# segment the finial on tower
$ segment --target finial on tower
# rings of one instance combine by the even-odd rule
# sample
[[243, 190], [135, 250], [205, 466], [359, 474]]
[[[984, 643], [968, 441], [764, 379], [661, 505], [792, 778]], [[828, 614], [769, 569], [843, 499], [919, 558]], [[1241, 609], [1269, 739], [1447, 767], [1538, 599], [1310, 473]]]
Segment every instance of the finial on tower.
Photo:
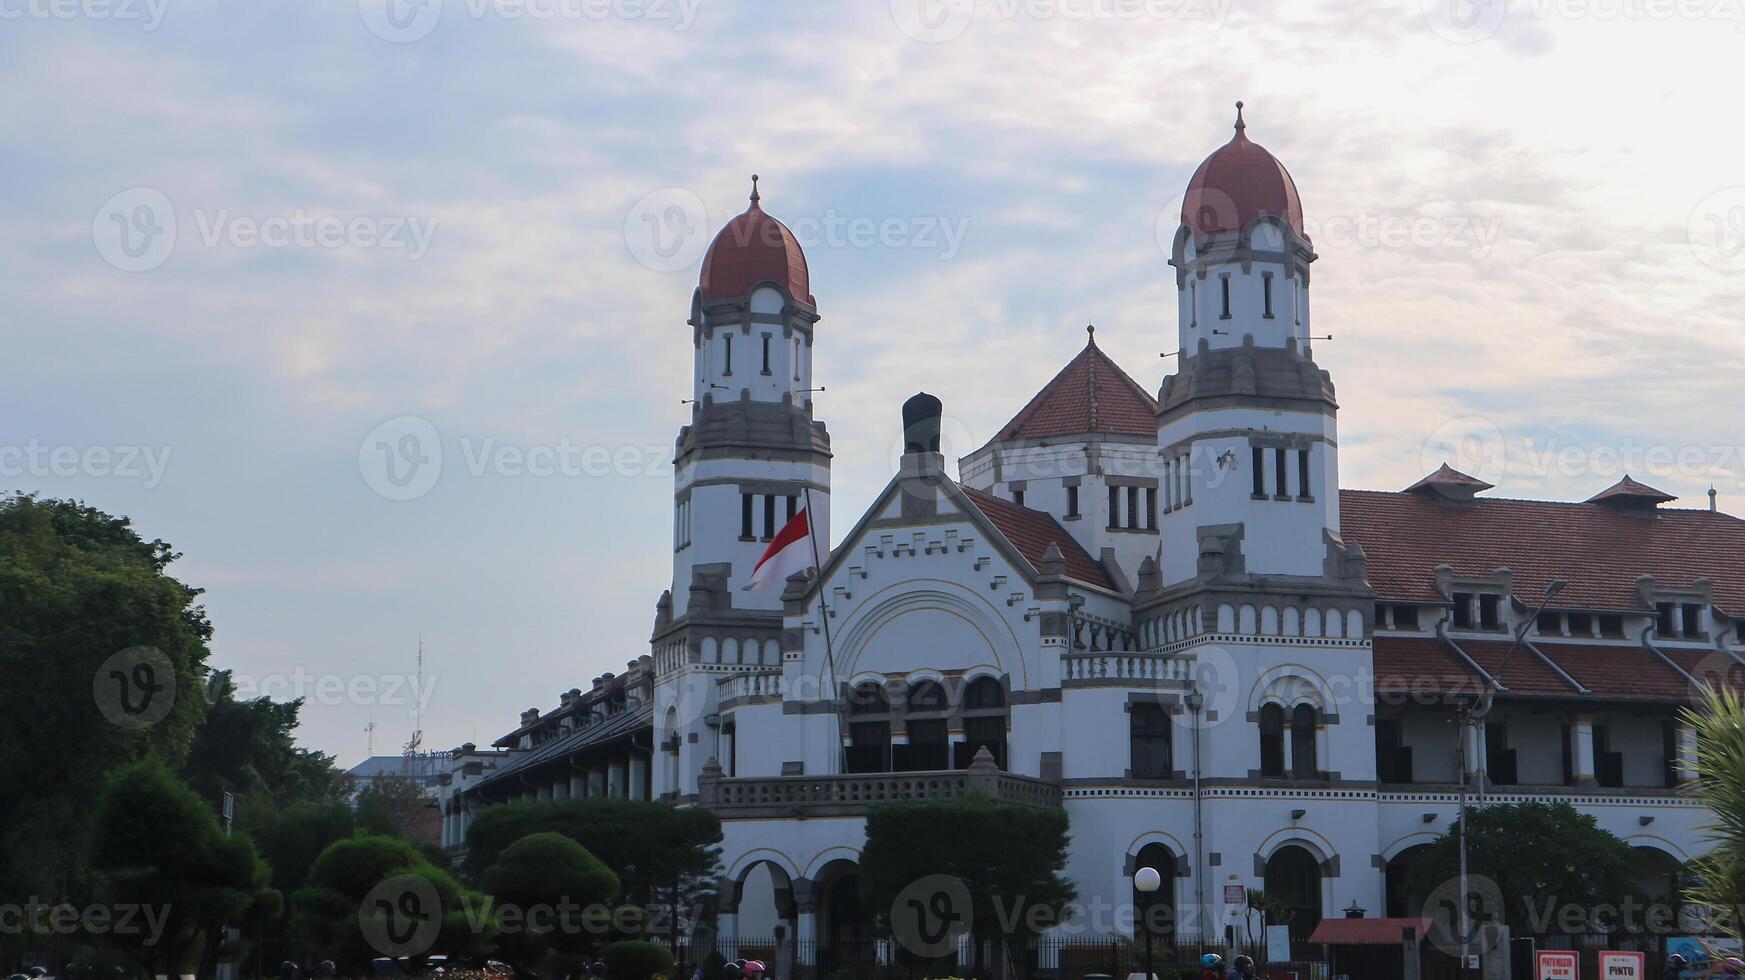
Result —
[[1243, 115], [1244, 101], [1238, 100], [1235, 104], [1237, 111], [1237, 116], [1234, 128], [1239, 132], [1243, 131], [1246, 127]]
[[752, 191], [750, 197], [750, 201], [753, 205], [757, 205], [761, 198], [758, 188], [759, 175], [754, 173], [751, 177], [752, 183]]

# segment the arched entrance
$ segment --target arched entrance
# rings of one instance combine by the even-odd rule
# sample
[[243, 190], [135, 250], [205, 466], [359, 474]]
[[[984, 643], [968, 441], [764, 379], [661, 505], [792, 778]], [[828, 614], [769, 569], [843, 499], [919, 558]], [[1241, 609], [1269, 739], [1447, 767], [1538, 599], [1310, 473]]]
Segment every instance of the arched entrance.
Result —
[[1281, 904], [1283, 923], [1289, 925], [1294, 958], [1322, 918], [1321, 870], [1319, 861], [1313, 853], [1301, 845], [1287, 844], [1274, 852], [1265, 863], [1264, 890]]
[[[1654, 846], [1632, 845], [1632, 853], [1636, 859], [1635, 884], [1647, 901], [1650, 911], [1642, 917], [1644, 921], [1657, 921], [1676, 925], [1678, 934], [1693, 934], [1701, 931], [1702, 921], [1695, 913], [1684, 911], [1683, 892], [1691, 883], [1690, 874], [1679, 859], [1666, 851]], [[1664, 955], [1665, 930], [1658, 935], [1649, 934], [1649, 930], [1641, 928], [1643, 923], [1626, 921], [1621, 923], [1627, 934], [1634, 931], [1632, 946]]]
[[1416, 862], [1424, 856], [1430, 847], [1429, 843], [1420, 843], [1405, 848], [1388, 861], [1384, 869], [1386, 903], [1385, 914], [1389, 917], [1419, 917], [1427, 914], [1425, 910], [1426, 895], [1420, 893], [1412, 887], [1412, 876]]
[[861, 899], [860, 889], [861, 877], [858, 864], [846, 859], [830, 861], [818, 872], [813, 889], [819, 897], [817, 924], [819, 947], [818, 967], [822, 977], [843, 969], [860, 976], [876, 967], [872, 918]]
[[1132, 896], [1135, 912], [1135, 938], [1142, 942], [1148, 931], [1154, 944], [1160, 948], [1174, 941], [1176, 921], [1175, 892], [1177, 868], [1175, 855], [1168, 846], [1160, 842], [1152, 842], [1142, 847], [1134, 858], [1130, 874], [1141, 868], [1150, 867], [1157, 871], [1162, 881], [1156, 892], [1146, 895], [1135, 889]]

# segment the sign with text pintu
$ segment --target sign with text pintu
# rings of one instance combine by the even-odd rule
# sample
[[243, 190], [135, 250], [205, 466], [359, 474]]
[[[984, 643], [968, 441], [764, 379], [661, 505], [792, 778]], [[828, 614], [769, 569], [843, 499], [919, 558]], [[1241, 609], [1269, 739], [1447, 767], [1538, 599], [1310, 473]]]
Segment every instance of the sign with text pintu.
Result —
[[1578, 971], [1578, 954], [1574, 952], [1541, 951], [1537, 953], [1535, 974], [1536, 980], [1579, 980]]
[[1598, 955], [1599, 980], [1647, 980], [1645, 954], [1637, 951], [1600, 951]]

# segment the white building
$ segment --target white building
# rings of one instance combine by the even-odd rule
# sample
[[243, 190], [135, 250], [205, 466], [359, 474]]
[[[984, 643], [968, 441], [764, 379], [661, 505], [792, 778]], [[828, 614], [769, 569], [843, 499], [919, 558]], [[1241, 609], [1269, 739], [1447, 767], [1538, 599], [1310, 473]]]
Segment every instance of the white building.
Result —
[[[1247, 138], [1239, 112], [1234, 137], [1205, 160], [1190, 183], [1171, 261], [1179, 294], [1178, 359], [1154, 398], [1098, 348], [1094, 338], [951, 480], [923, 424], [887, 487], [830, 549], [819, 577], [794, 577], [785, 592], [741, 590], [775, 530], [807, 505], [828, 542], [831, 445], [811, 402], [813, 355], [829, 343], [799, 244], [757, 199], [711, 245], [691, 307], [694, 416], [677, 438], [672, 590], [660, 598], [652, 641], [649, 792], [714, 809], [724, 820], [721, 934], [831, 942], [863, 928], [853, 891], [869, 802], [947, 796], [973, 784], [1023, 804], [1067, 810], [1083, 931], [1123, 931], [1096, 911], [1129, 903], [1135, 867], [1159, 867], [1179, 938], [1219, 937], [1231, 921], [1226, 886], [1268, 887], [1297, 909], [1296, 931], [1355, 904], [1374, 916], [1420, 914], [1400, 872], [1413, 851], [1450, 827], [1460, 781], [1454, 703], [1494, 688], [1497, 703], [1469, 737], [1466, 781], [1485, 800], [1568, 799], [1671, 869], [1700, 849], [1704, 812], [1675, 793], [1690, 736], [1675, 718], [1703, 678], [1739, 668], [1745, 600], [1745, 522], [1720, 513], [1664, 509], [1669, 498], [1628, 479], [1583, 503], [1486, 499], [1487, 485], [1446, 468], [1399, 492], [1340, 490], [1334, 382], [1313, 360], [1309, 282], [1314, 255], [1295, 186], [1282, 164]], [[574, 774], [527, 765], [510, 797], [577, 795]], [[1554, 579], [1568, 584], [1535, 616]], [[969, 767], [984, 748], [998, 771]]]

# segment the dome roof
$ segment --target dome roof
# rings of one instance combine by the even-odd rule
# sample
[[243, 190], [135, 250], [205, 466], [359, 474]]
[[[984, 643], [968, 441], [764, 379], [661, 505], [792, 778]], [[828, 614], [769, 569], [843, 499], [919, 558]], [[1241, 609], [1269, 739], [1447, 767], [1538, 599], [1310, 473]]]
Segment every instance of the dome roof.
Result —
[[1200, 163], [1184, 194], [1181, 220], [1199, 235], [1241, 230], [1262, 213], [1280, 216], [1297, 234], [1305, 238], [1302, 209], [1295, 184], [1287, 170], [1271, 153], [1247, 138], [1242, 113], [1243, 102], [1238, 102], [1234, 137]]
[[703, 260], [699, 287], [703, 300], [744, 297], [760, 282], [772, 281], [785, 287], [793, 299], [816, 306], [809, 288], [809, 272], [804, 254], [796, 238], [784, 224], [761, 210], [756, 174], [752, 176], [753, 188], [748, 209], [727, 223], [712, 242]]

